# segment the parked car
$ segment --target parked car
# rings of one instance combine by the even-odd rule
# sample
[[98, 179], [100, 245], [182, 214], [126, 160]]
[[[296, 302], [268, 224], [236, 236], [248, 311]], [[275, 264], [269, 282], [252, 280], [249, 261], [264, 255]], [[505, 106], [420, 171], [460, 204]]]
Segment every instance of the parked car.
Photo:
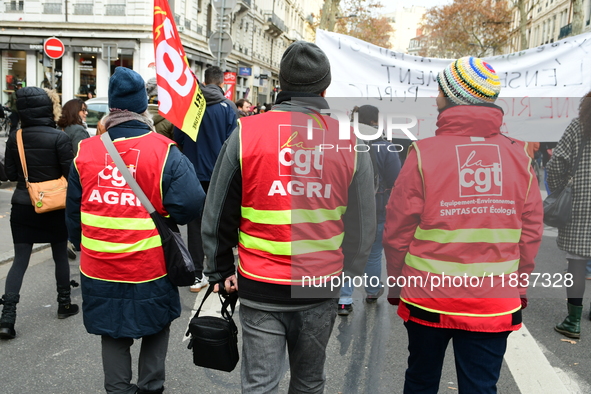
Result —
[[85, 102], [88, 110], [86, 121], [88, 129], [89, 134], [92, 136], [96, 135], [96, 130], [99, 120], [109, 113], [108, 101], [108, 97], [101, 97], [99, 98], [94, 98], [90, 99]]

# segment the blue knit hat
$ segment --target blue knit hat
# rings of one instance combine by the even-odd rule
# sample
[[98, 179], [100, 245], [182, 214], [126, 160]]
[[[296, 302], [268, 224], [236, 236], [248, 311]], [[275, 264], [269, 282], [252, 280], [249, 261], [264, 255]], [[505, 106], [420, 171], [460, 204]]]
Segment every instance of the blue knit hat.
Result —
[[117, 110], [125, 110], [141, 114], [146, 111], [148, 104], [148, 100], [146, 92], [144, 80], [138, 73], [128, 68], [122, 67], [117, 67], [109, 82], [108, 95], [108, 102], [110, 111]]

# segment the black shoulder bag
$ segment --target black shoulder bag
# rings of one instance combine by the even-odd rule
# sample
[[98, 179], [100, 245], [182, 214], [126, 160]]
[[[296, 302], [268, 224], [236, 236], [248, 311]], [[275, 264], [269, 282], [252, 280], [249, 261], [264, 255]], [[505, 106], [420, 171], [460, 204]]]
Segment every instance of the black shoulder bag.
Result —
[[222, 304], [221, 313], [222, 317], [208, 316], [199, 317], [199, 315], [205, 301], [212, 292], [214, 285], [210, 285], [195, 315], [191, 320], [189, 326], [186, 336], [191, 335], [188, 349], [192, 349], [193, 353], [193, 360], [195, 365], [203, 367], [222, 371], [231, 372], [235, 367], [239, 360], [238, 345], [238, 330], [232, 318], [239, 295], [235, 292], [228, 295], [223, 288], [223, 283], [219, 283], [220, 291], [218, 294]]
[[177, 225], [170, 219], [162, 217], [155, 209], [141, 188], [131, 174], [114, 145], [108, 133], [104, 133], [101, 137], [102, 141], [115, 164], [126, 181], [148, 212], [153, 220], [160, 236], [166, 264], [167, 276], [173, 285], [180, 286], [190, 286], [194, 284], [195, 280], [195, 270], [193, 262], [187, 247], [184, 243]]
[[544, 213], [544, 218], [543, 220], [546, 225], [559, 228], [568, 225], [572, 218], [572, 205], [573, 193], [572, 186], [575, 174], [576, 174], [584, 149], [587, 143], [587, 138], [583, 137], [583, 141], [572, 170], [572, 174], [564, 188], [556, 190], [546, 197], [543, 203]]

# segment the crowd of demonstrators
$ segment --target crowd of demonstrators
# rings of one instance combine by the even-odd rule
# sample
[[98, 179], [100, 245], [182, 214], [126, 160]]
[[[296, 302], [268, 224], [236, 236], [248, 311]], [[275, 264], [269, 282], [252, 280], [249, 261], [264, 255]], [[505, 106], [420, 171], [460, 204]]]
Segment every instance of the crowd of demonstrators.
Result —
[[159, 114], [158, 105], [158, 92], [157, 81], [155, 77], [149, 79], [146, 83], [146, 91], [148, 98], [148, 111], [154, 123], [154, 128], [156, 132], [165, 136], [170, 139], [174, 139], [173, 129], [174, 127], [171, 122]]
[[[144, 206], [135, 202], [131, 188], [117, 176], [117, 169], [110, 160], [105, 162], [107, 151], [100, 137], [82, 140], [74, 165], [70, 168], [66, 214], [68, 229], [73, 243], [81, 250], [80, 265], [84, 326], [89, 333], [101, 336], [101, 343], [105, 390], [109, 393], [162, 393], [164, 389], [165, 365], [171, 322], [182, 314], [178, 289], [167, 279], [165, 263], [158, 232], [152, 219]], [[192, 165], [171, 140], [153, 132], [154, 126], [147, 111], [148, 103], [144, 82], [140, 75], [127, 68], [117, 67], [109, 82], [108, 98], [110, 111], [104, 122], [107, 134], [134, 175], [135, 179], [160, 215], [168, 216], [178, 224], [186, 224], [201, 214], [205, 196]], [[141, 343], [137, 383], [131, 383], [132, 375], [131, 344], [140, 337]], [[113, 205], [113, 198], [120, 202]]]
[[[591, 260], [591, 233], [588, 226], [591, 221], [591, 145], [589, 141], [591, 137], [591, 91], [582, 100], [580, 105], [579, 116], [572, 121], [555, 147], [551, 158], [546, 167], [548, 176], [547, 181], [550, 191], [560, 190], [572, 179], [573, 196], [572, 207], [572, 220], [566, 226], [558, 228], [557, 244], [559, 249], [565, 252], [568, 263], [568, 273], [572, 274], [573, 285], [567, 288], [567, 306], [568, 314], [564, 321], [555, 326], [556, 331], [568, 337], [575, 338], [580, 338], [580, 323], [582, 315], [587, 263]], [[580, 160], [577, 167], [577, 159], [580, 153]]]
[[[494, 103], [499, 94], [501, 83], [492, 66], [477, 58], [466, 57], [454, 61], [438, 75], [439, 95], [436, 100], [439, 112], [436, 135], [413, 143], [388, 203], [384, 237], [384, 245], [389, 275], [393, 277], [417, 277], [470, 274], [479, 277], [506, 272], [529, 275], [533, 270], [543, 231], [541, 194], [524, 143], [502, 135], [503, 110]], [[521, 328], [521, 312], [527, 305], [527, 287], [520, 281], [517, 286], [509, 286], [502, 278], [498, 277], [487, 286], [479, 287], [465, 282], [459, 285], [430, 288], [426, 286], [408, 286], [390, 289], [389, 302], [398, 305], [398, 314], [403, 319], [408, 335], [410, 353], [405, 378], [404, 393], [437, 392], [447, 345], [452, 340], [460, 392], [495, 393], [509, 333]], [[481, 205], [478, 201], [494, 195], [497, 200], [508, 201], [504, 211]], [[441, 203], [462, 201], [461, 214], [453, 210], [442, 215]], [[487, 172], [491, 174], [485, 187], [481, 187], [473, 181], [476, 172]]]
[[[240, 119], [241, 130], [232, 134], [222, 149], [212, 177], [204, 211], [203, 238], [207, 257], [205, 274], [213, 281], [225, 287], [228, 292], [239, 291], [242, 332], [241, 377], [242, 393], [261, 393], [276, 392], [282, 376], [282, 367], [287, 353], [290, 366], [289, 393], [322, 393], [325, 385], [324, 365], [326, 358], [326, 348], [337, 314], [338, 288], [323, 294], [313, 287], [305, 289], [302, 299], [292, 293], [301, 289], [303, 276], [310, 275], [325, 279], [346, 269], [353, 275], [362, 274], [375, 234], [375, 211], [371, 160], [368, 154], [345, 150], [324, 152], [322, 162], [309, 170], [308, 176], [318, 177], [321, 171], [323, 183], [333, 185], [329, 193], [310, 195], [290, 189], [287, 184], [295, 175], [280, 180], [282, 171], [289, 176], [292, 163], [288, 151], [284, 161], [291, 165], [278, 168], [279, 156], [277, 146], [301, 147], [302, 153], [314, 143], [288, 129], [284, 136], [276, 132], [280, 124], [306, 127], [307, 121], [328, 105], [323, 98], [331, 80], [330, 66], [327, 56], [314, 44], [298, 41], [288, 47], [281, 59], [279, 77], [281, 88], [274, 109], [262, 115]], [[345, 143], [338, 139], [338, 122], [326, 116], [320, 116], [325, 128], [325, 142]], [[238, 243], [239, 266], [236, 274], [232, 249]], [[303, 239], [313, 250], [299, 247], [298, 238]], [[357, 141], [353, 136], [348, 142], [354, 146]], [[299, 178], [305, 185], [306, 178]], [[337, 238], [339, 245], [332, 245]]]
[[[387, 147], [394, 145], [380, 136], [371, 142], [371, 146], [369, 151], [373, 170], [373, 177], [376, 209], [375, 213], [377, 225], [375, 238], [365, 268], [367, 279], [365, 285], [366, 303], [370, 304], [375, 303], [384, 292], [384, 285], [381, 280], [382, 266], [382, 237], [386, 215], [385, 209], [393, 186], [400, 170], [401, 165], [398, 153], [394, 150], [390, 151]], [[377, 107], [369, 105], [354, 108], [353, 115], [357, 113], [358, 121], [358, 128], [361, 134], [369, 136], [375, 135], [379, 120], [379, 111]], [[342, 286], [338, 303], [338, 315], [347, 316], [353, 311], [353, 292], [354, 288], [350, 281]]]
[[[55, 267], [55, 277], [57, 284], [58, 318], [66, 318], [78, 313], [78, 306], [71, 303], [70, 292], [71, 286], [67, 247], [68, 233], [63, 209], [37, 214], [29, 196], [17, 144], [17, 133], [10, 133], [6, 148], [6, 172], [10, 181], [18, 181], [11, 200], [12, 205], [10, 219], [11, 230], [14, 246], [14, 259], [5, 281], [5, 292], [2, 298], [3, 307], [0, 319], [0, 338], [11, 339], [15, 337], [16, 306], [20, 299], [20, 292], [25, 272], [28, 267], [34, 243], [50, 243]], [[56, 121], [60, 118], [61, 108], [56, 91], [33, 87], [26, 87], [15, 92], [17, 107], [22, 127], [22, 135], [29, 182], [41, 182], [68, 176], [73, 156], [72, 145], [68, 136], [56, 128]]]
[[[377, 135], [378, 109], [368, 104], [354, 110], [361, 133], [376, 136], [367, 152], [350, 149], [316, 149], [319, 143], [336, 146], [361, 144], [353, 132], [348, 140], [340, 140], [338, 120], [318, 113], [329, 106], [324, 98], [331, 81], [330, 62], [317, 45], [298, 40], [285, 50], [279, 66], [280, 91], [275, 103], [254, 107], [244, 98], [234, 103], [223, 96], [223, 71], [218, 67], [207, 67], [201, 88], [207, 106], [195, 141], [159, 115], [156, 78], [144, 81], [138, 73], [123, 67], [116, 68], [108, 84], [109, 113], [97, 124], [97, 135], [107, 134], [158, 212], [179, 224], [187, 224], [188, 247], [196, 269], [193, 293], [211, 284], [239, 294], [242, 350], [241, 383], [243, 393], [277, 392], [287, 359], [290, 367], [289, 393], [319, 393], [324, 392], [326, 349], [337, 315], [351, 314], [353, 287], [314, 286], [341, 275], [366, 277], [365, 302], [373, 305], [389, 286], [388, 302], [396, 306], [407, 330], [409, 355], [404, 392], [437, 392], [447, 346], [453, 340], [459, 386], [461, 392], [495, 393], [509, 333], [521, 328], [521, 312], [527, 305], [527, 287], [508, 286], [498, 273], [531, 274], [543, 231], [541, 198], [525, 143], [502, 135], [503, 110], [495, 104], [501, 84], [492, 66], [477, 58], [461, 58], [451, 63], [437, 77], [439, 89], [436, 136], [419, 141], [395, 140], [403, 149], [386, 149], [393, 144]], [[54, 91], [31, 87], [15, 90], [15, 115], [20, 116], [30, 181], [41, 181], [68, 176], [67, 209], [37, 215], [26, 190], [14, 132], [7, 142], [6, 171], [9, 179], [18, 181], [12, 199], [11, 228], [16, 255], [7, 277], [0, 326], [0, 338], [15, 338], [16, 306], [34, 242], [50, 242], [55, 263], [58, 298], [58, 319], [76, 315], [79, 307], [71, 302], [67, 239], [79, 250], [83, 323], [88, 333], [100, 335], [105, 389], [109, 393], [163, 393], [165, 382], [165, 365], [171, 322], [182, 314], [178, 289], [168, 280], [158, 232], [146, 209], [136, 199], [110, 158], [100, 137], [89, 138], [85, 127], [86, 105], [78, 98], [65, 103], [60, 119], [59, 97]], [[591, 158], [587, 114], [591, 114], [591, 103], [581, 103], [581, 117], [571, 123], [547, 164], [549, 186], [553, 191], [574, 175], [574, 221], [559, 230], [558, 247], [566, 252], [575, 285], [567, 290], [569, 315], [555, 330], [569, 337], [579, 337], [586, 262], [591, 260], [591, 242], [586, 231], [591, 201], [587, 196]], [[491, 279], [489, 288], [481, 289], [470, 285], [443, 287], [385, 285], [380, 280], [384, 253], [390, 279], [472, 275]], [[141, 338], [138, 383], [132, 383], [130, 346]], [[580, 172], [569, 173], [579, 150], [584, 149]], [[495, 208], [481, 205], [479, 197], [504, 201]], [[442, 210], [442, 203], [462, 203], [461, 209]], [[310, 119], [316, 119], [312, 134], [304, 133]], [[233, 252], [237, 246], [238, 266]]]
[[86, 104], [80, 99], [76, 98], [65, 103], [62, 109], [61, 116], [57, 122], [57, 126], [63, 130], [68, 136], [71, 142], [74, 156], [77, 154], [80, 141], [90, 137], [90, 136], [87, 130], [86, 119], [88, 112]]
[[[193, 164], [198, 179], [206, 194], [208, 190], [213, 170], [220, 151], [224, 143], [237, 126], [238, 111], [234, 103], [225, 97], [222, 87], [224, 83], [223, 70], [216, 66], [206, 68], [204, 75], [204, 84], [200, 87], [206, 102], [206, 109], [202, 119], [196, 141], [194, 141], [179, 129], [175, 127], [174, 138], [184, 153]], [[204, 254], [201, 233], [201, 226], [202, 218], [200, 214], [199, 216], [187, 224], [188, 247], [195, 266], [196, 279], [194, 285], [190, 288], [192, 292], [198, 292], [208, 284], [207, 278], [203, 276], [203, 270]]]

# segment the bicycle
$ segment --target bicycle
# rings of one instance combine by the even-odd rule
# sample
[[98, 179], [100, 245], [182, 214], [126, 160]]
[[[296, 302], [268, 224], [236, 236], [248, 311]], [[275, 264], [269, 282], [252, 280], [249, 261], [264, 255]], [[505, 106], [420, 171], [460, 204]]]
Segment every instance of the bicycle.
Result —
[[2, 108], [4, 113], [4, 117], [0, 119], [0, 135], [7, 137], [11, 128], [11, 121], [10, 117], [12, 113], [8, 107], [3, 106]]

